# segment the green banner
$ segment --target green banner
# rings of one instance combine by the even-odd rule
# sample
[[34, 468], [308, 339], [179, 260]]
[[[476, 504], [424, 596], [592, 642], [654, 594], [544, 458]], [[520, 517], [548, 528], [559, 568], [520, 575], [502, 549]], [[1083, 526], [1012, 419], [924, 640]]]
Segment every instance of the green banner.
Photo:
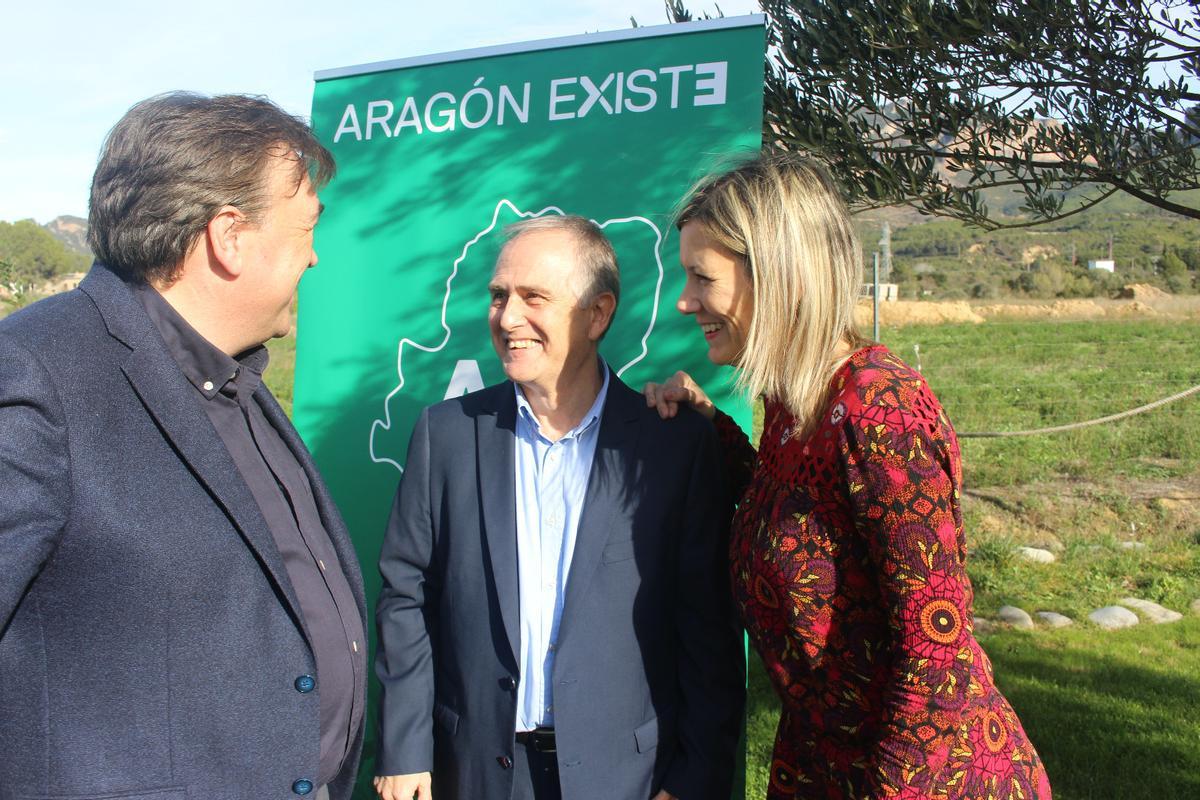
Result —
[[369, 601], [378, 592], [377, 558], [389, 507], [402, 471], [411, 427], [422, 407], [505, 379], [487, 330], [489, 278], [507, 225], [523, 218], [563, 213], [584, 215], [600, 224], [615, 246], [622, 274], [622, 302], [600, 352], [622, 379], [635, 388], [684, 368], [697, 377], [718, 403], [749, 430], [751, 410], [742, 398], [731, 396], [728, 370], [711, 367], [698, 325], [674, 309], [683, 280], [671, 210], [693, 182], [723, 162], [758, 150], [761, 140], [764, 33], [762, 16], [752, 16], [599, 34], [319, 72], [313, 100], [313, 127], [339, 163], [337, 178], [320, 194], [326, 208], [316, 233], [319, 264], [304, 277], [300, 290], [294, 417], [349, 525], [363, 565]]

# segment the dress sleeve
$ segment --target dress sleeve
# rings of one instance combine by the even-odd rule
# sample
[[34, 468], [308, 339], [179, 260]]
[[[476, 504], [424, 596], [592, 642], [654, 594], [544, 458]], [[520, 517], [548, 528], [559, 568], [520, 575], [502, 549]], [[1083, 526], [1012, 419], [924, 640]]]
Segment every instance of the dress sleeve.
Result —
[[721, 458], [724, 466], [726, 484], [734, 501], [741, 498], [750, 482], [756, 457], [756, 451], [745, 432], [741, 428], [729, 415], [714, 407], [715, 413], [713, 422], [716, 429]]
[[976, 651], [971, 645], [972, 590], [965, 569], [959, 494], [961, 478], [957, 446], [952, 429], [926, 388], [921, 410], [867, 408], [874, 414], [853, 416], [841, 425], [841, 453], [855, 529], [866, 541], [888, 625], [890, 662], [883, 694], [883, 710], [868, 767], [868, 797], [922, 797], [947, 758], [971, 688], [971, 663]]

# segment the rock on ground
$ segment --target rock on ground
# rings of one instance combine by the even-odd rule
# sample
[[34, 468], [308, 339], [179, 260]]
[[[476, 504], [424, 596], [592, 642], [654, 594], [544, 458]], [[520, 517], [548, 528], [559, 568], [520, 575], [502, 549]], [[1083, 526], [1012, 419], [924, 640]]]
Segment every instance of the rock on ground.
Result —
[[1044, 531], [1038, 531], [1038, 539], [1027, 542], [1028, 546], [1048, 550], [1056, 554], [1064, 553], [1065, 547], [1061, 541], [1054, 535]]
[[986, 635], [994, 633], [996, 629], [996, 624], [989, 619], [978, 617], [974, 617], [973, 622], [973, 630], [976, 635]]
[[1056, 612], [1046, 611], [1038, 611], [1035, 615], [1047, 625], [1052, 628], [1059, 628], [1069, 626], [1073, 624], [1072, 619]]
[[1034, 629], [1034, 624], [1029, 614], [1020, 608], [1006, 605], [1001, 607], [997, 613], [999, 621], [1006, 623], [1016, 628], [1025, 629]]
[[1120, 605], [1139, 612], [1151, 622], [1158, 624], [1173, 622], [1180, 620], [1183, 614], [1166, 608], [1154, 602], [1133, 598], [1126, 598], [1119, 601]]
[[1050, 550], [1032, 547], [1022, 546], [1016, 548], [1017, 554], [1028, 561], [1046, 564], [1056, 562], [1056, 556]]
[[1136, 614], [1128, 609], [1121, 606], [1106, 606], [1090, 613], [1087, 618], [1104, 630], [1113, 630], [1130, 627], [1139, 624], [1140, 620]]

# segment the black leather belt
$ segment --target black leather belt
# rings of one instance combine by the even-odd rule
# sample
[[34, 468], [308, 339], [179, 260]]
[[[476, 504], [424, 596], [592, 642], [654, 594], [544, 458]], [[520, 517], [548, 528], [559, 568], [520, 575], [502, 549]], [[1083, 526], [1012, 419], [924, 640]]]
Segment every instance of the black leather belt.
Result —
[[556, 752], [556, 745], [555, 732], [553, 728], [541, 727], [531, 731], [517, 732], [515, 738], [517, 742], [538, 752], [547, 753]]

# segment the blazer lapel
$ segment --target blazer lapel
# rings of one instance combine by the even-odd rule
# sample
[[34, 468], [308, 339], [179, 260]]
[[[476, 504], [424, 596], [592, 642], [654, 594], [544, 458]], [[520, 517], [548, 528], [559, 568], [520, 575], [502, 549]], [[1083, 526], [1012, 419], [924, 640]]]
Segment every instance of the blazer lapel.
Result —
[[614, 512], [626, 504], [633, 488], [635, 477], [633, 467], [636, 463], [638, 421], [642, 397], [627, 387], [612, 373], [582, 510], [569, 572], [559, 632], [559, 644], [563, 644], [572, 631], [571, 611], [582, 602], [597, 568], [611, 531], [610, 520]]
[[122, 369], [150, 414], [196, 477], [230, 518], [239, 532], [288, 601], [290, 611], [299, 628], [305, 630], [299, 605], [276, 545], [257, 503], [216, 431], [195, 398], [195, 391], [160, 343], [147, 340], [130, 355]]
[[276, 545], [257, 503], [216, 431], [195, 396], [195, 390], [186, 379], [157, 334], [150, 319], [127, 286], [104, 266], [96, 264], [80, 287], [95, 303], [111, 335], [132, 349], [121, 368], [135, 392], [159, 428], [198, 480], [227, 515], [286, 599], [290, 613], [299, 629], [307, 636], [297, 600]]
[[499, 393], [496, 413], [482, 413], [476, 416], [476, 431], [478, 476], [482, 507], [483, 524], [501, 619], [516, 665], [520, 646], [519, 631], [519, 595], [517, 562], [514, 445], [515, 440], [516, 404], [512, 384], [506, 382], [498, 387]]

